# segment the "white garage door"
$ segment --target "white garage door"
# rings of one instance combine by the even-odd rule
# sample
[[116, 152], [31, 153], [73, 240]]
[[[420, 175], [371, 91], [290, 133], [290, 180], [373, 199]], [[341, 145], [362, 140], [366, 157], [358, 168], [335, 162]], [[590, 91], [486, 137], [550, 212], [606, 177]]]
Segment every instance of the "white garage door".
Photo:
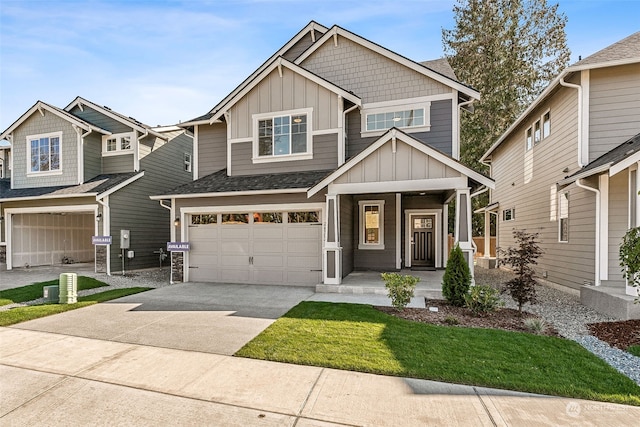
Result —
[[191, 215], [189, 229], [190, 250], [189, 255], [189, 281], [301, 285], [314, 285], [321, 282], [321, 233], [322, 229], [318, 212], [245, 212], [234, 214], [203, 214]]
[[94, 258], [94, 248], [91, 241], [95, 225], [93, 213], [44, 213], [34, 214], [12, 214], [12, 229], [11, 233], [12, 251], [12, 267], [34, 266], [63, 264], [63, 259], [73, 262], [91, 262]]

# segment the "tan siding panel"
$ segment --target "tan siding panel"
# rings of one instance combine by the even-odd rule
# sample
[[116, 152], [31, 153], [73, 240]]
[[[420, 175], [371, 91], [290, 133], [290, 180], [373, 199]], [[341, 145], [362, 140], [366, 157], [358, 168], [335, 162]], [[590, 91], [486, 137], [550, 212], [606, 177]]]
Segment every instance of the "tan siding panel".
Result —
[[198, 125], [198, 168], [199, 178], [218, 171], [226, 167], [226, 151], [227, 147], [226, 136], [226, 125], [224, 123], [209, 125]]

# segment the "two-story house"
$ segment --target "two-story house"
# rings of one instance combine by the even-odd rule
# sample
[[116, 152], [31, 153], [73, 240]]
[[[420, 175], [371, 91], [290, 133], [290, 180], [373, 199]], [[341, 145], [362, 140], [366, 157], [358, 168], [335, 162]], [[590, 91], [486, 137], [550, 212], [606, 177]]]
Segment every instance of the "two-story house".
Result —
[[190, 243], [190, 251], [172, 253], [179, 268], [174, 279], [183, 274], [185, 281], [220, 281], [241, 283], [339, 285], [343, 277], [355, 270], [397, 270], [403, 268], [443, 268], [447, 259], [448, 204], [456, 200], [455, 236], [472, 267], [473, 259], [470, 194], [481, 186], [493, 187], [493, 180], [459, 163], [459, 117], [480, 95], [476, 90], [457, 81], [446, 60], [417, 63], [335, 25], [330, 29], [312, 21], [205, 115], [181, 124], [194, 133], [193, 182], [151, 198], [170, 206], [174, 220], [171, 225], [172, 240]]
[[[136, 120], [79, 97], [63, 109], [39, 101], [0, 135], [11, 142], [10, 173], [9, 179], [3, 179], [0, 191], [0, 215], [3, 229], [1, 249], [8, 269], [27, 266], [51, 265], [74, 262], [95, 262], [97, 271], [121, 271], [159, 265], [159, 248], [165, 248], [169, 233], [165, 226], [170, 213], [147, 197], [162, 188], [167, 189], [191, 180], [192, 154], [192, 138], [183, 129], [175, 127], [153, 129]], [[92, 236], [112, 236], [111, 245], [104, 245], [105, 239], [95, 243]]]
[[498, 246], [506, 247], [513, 244], [512, 229], [523, 229], [539, 233], [544, 254], [537, 265], [539, 275], [554, 283], [580, 291], [582, 303], [620, 317], [640, 317], [640, 306], [631, 303], [638, 290], [626, 285], [619, 263], [619, 246], [626, 231], [640, 224], [638, 163], [640, 143], [640, 31], [570, 66], [559, 75], [480, 159], [490, 165], [492, 178], [497, 182], [485, 214], [498, 216]]

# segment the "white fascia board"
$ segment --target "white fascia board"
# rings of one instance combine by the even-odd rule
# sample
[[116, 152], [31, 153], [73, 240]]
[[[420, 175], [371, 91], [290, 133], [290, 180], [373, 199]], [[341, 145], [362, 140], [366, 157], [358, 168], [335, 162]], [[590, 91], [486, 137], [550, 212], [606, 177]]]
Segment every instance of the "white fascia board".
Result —
[[0, 139], [4, 139], [25, 121], [41, 108], [87, 131], [90, 130], [98, 132], [107, 135], [111, 134], [111, 132], [90, 124], [82, 120], [63, 110], [59, 110], [41, 101], [39, 101], [33, 106], [0, 135]]
[[222, 123], [222, 120], [217, 120], [211, 121], [209, 118], [205, 120], [192, 121], [182, 122], [175, 125], [182, 128], [184, 128], [194, 126], [202, 125], [206, 125], [216, 123]]
[[635, 164], [640, 161], [640, 151], [635, 153], [615, 164], [610, 167], [609, 172], [609, 176], [613, 176]]
[[565, 186], [570, 184], [574, 182], [579, 179], [583, 179], [598, 174], [609, 171], [611, 164], [610, 162], [599, 167], [591, 169], [564, 179], [556, 183], [561, 186]]
[[450, 167], [455, 170], [492, 189], [495, 189], [495, 182], [490, 178], [484, 176], [463, 165], [457, 161], [416, 140], [409, 135], [393, 127], [377, 140], [347, 162], [308, 191], [308, 198], [314, 195], [348, 171], [386, 143], [391, 139], [396, 138], [406, 143], [416, 149]]
[[302, 193], [307, 192], [308, 189], [304, 188], [299, 188], [295, 189], [285, 189], [263, 190], [232, 191], [228, 192], [206, 193], [182, 194], [163, 195], [153, 196], [148, 196], [153, 200], [178, 199], [198, 198], [217, 197], [239, 196], [254, 195], [286, 194], [295, 193]]
[[460, 189], [468, 187], [467, 177], [456, 177], [454, 178], [441, 178], [397, 181], [377, 182], [353, 183], [329, 184], [328, 189], [328, 194], [356, 194], [397, 192], [420, 191], [435, 191], [451, 189]]
[[635, 57], [631, 58], [627, 58], [616, 60], [597, 63], [580, 65], [574, 66], [570, 66], [568, 69], [569, 72], [574, 72], [578, 71], [594, 69], [625, 65], [634, 64], [640, 62], [640, 57]]
[[222, 105], [218, 111], [210, 118], [209, 123], [219, 119], [232, 106], [246, 95], [277, 67], [282, 66], [303, 77], [350, 101], [361, 107], [362, 103], [360, 98], [349, 92], [295, 64], [282, 57], [278, 57], [267, 67], [262, 70], [254, 79], [251, 83], [247, 85], [226, 103]]
[[6, 198], [0, 199], [0, 203], [11, 202], [24, 201], [41, 200], [58, 199], [73, 198], [88, 197], [97, 196], [98, 193], [93, 192], [91, 193], [82, 193], [70, 194], [50, 195], [32, 196], [22, 197]]
[[546, 99], [556, 86], [558, 86], [560, 81], [569, 74], [569, 70], [567, 68], [557, 76], [547, 87], [529, 106], [511, 125], [483, 155], [479, 161], [484, 163], [497, 147], [501, 145], [504, 141], [531, 113], [544, 99]]
[[437, 73], [426, 67], [401, 55], [396, 53], [335, 25], [330, 29], [320, 39], [296, 59], [295, 63], [299, 65], [321, 46], [329, 40], [335, 35], [342, 36], [375, 52], [407, 67], [417, 72], [478, 100], [480, 99], [480, 93], [454, 80]]
[[[270, 57], [259, 67], [229, 94], [208, 112], [211, 113], [218, 111], [225, 105], [250, 83], [259, 74], [276, 58], [281, 56], [300, 40], [308, 33], [313, 30], [317, 30], [321, 32], [325, 33], [330, 29], [314, 21], [312, 21], [300, 31], [288, 42]], [[190, 125], [195, 124], [204, 124], [210, 122], [206, 121], [204, 123], [196, 122], [186, 122]]]
[[106, 191], [96, 196], [97, 199], [101, 199], [121, 189], [144, 176], [144, 171], [142, 171], [130, 178], [117, 185]]

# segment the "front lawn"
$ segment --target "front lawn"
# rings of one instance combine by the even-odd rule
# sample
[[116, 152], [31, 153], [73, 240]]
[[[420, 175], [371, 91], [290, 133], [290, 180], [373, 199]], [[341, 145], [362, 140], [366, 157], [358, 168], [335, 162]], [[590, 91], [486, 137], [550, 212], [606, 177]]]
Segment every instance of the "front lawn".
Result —
[[295, 307], [237, 352], [236, 356], [389, 375], [417, 378], [562, 396], [629, 404], [640, 406], [640, 387], [629, 379], [573, 341], [552, 337], [488, 329], [437, 326], [409, 321], [385, 314], [367, 305], [303, 302]]
[[98, 303], [103, 302], [146, 291], [153, 288], [139, 287], [132, 288], [116, 289], [81, 297], [78, 297], [78, 302], [73, 304], [45, 304], [21, 307], [0, 311], [0, 326], [7, 326], [23, 322], [84, 307]]
[[[46, 286], [55, 285], [59, 285], [59, 279], [55, 279], [50, 281], [36, 283], [29, 285], [11, 289], [0, 291], [0, 306], [15, 303], [20, 303], [35, 300], [43, 297], [43, 288]], [[78, 276], [78, 291], [96, 288], [109, 285], [96, 279], [84, 276]]]

